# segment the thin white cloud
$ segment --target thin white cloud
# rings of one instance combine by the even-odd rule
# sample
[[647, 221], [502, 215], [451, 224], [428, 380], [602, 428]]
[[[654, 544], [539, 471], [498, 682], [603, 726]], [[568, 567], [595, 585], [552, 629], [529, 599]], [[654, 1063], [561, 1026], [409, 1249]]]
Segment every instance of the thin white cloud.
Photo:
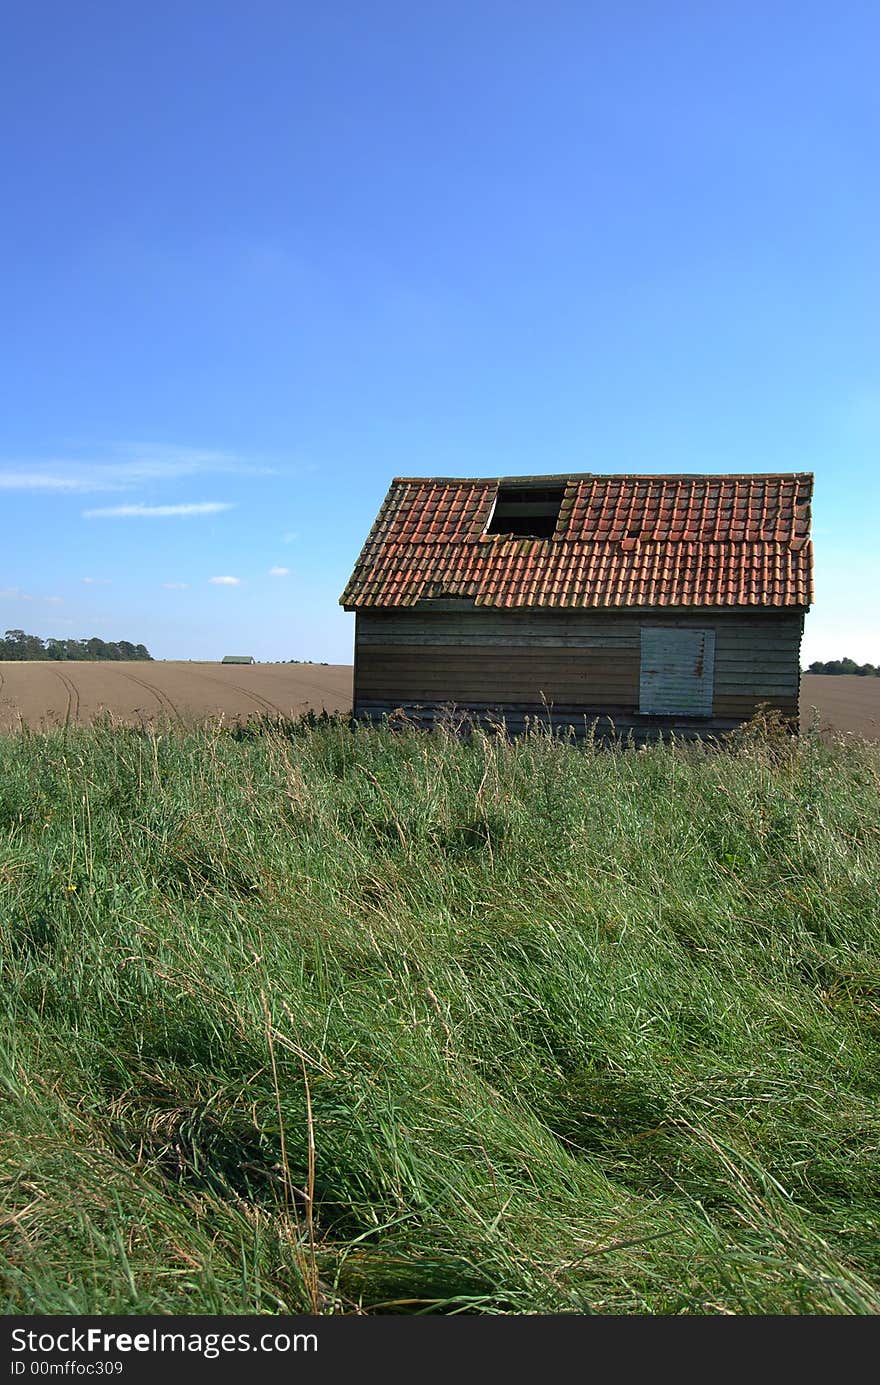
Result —
[[273, 566], [269, 571], [269, 575], [276, 577], [286, 577], [290, 572], [289, 568], [281, 566]]
[[189, 584], [182, 582], [163, 582], [163, 588], [169, 590], [183, 590], [187, 588]]
[[296, 531], [288, 531], [283, 534], [282, 540], [285, 544], [295, 542], [299, 537], [299, 533]]
[[123, 460], [109, 464], [109, 469], [119, 471], [127, 480], [170, 479], [198, 474], [237, 474], [253, 476], [268, 476], [276, 474], [275, 468], [243, 461], [231, 453], [209, 449], [140, 443], [126, 443], [117, 448]]
[[14, 471], [0, 471], [0, 490], [13, 491], [78, 493], [100, 491], [118, 491], [129, 489], [126, 485], [107, 476], [33, 470], [16, 470]]
[[12, 588], [0, 589], [0, 599], [16, 600], [28, 602], [42, 601], [52, 604], [62, 604], [63, 598], [59, 596], [37, 596], [27, 592], [17, 587], [10, 587]]
[[172, 517], [184, 517], [219, 513], [234, 508], [233, 504], [228, 502], [201, 502], [180, 504], [160, 505], [131, 504], [91, 509], [82, 512], [83, 518]]
[[211, 583], [218, 585], [233, 586], [241, 585], [241, 579], [233, 576], [214, 576], [209, 579]]
[[111, 584], [109, 579], [90, 577], [92, 576], [86, 576], [81, 579], [81, 582], [86, 585], [107, 585]]
[[55, 457], [27, 463], [19, 459], [0, 460], [0, 490], [51, 493], [75, 493], [132, 491], [148, 481], [163, 482], [199, 474], [233, 474], [264, 476], [276, 474], [275, 468], [245, 462], [233, 454], [216, 450], [158, 444], [122, 443], [107, 449], [105, 458], [87, 458]]

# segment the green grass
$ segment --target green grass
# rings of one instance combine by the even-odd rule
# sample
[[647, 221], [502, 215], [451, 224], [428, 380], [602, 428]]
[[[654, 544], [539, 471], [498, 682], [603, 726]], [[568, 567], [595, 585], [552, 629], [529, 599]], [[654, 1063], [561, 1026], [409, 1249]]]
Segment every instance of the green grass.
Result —
[[878, 1178], [880, 1039], [880, 748], [863, 743], [782, 742], [747, 735], [725, 753], [670, 746], [611, 752], [535, 736], [519, 742], [358, 729], [334, 722], [235, 735], [221, 728], [161, 735], [109, 726], [0, 739], [0, 1130], [0, 1283], [9, 1313], [469, 1312], [854, 1314], [880, 1312]]

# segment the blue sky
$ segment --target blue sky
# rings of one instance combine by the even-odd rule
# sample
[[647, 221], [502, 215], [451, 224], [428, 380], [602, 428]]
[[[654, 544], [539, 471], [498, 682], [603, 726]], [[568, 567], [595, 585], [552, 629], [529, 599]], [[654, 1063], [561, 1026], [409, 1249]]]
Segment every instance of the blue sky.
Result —
[[880, 659], [877, 596], [880, 591], [880, 85], [880, 9], [871, 3], [556, 3], [552, 0], [337, 3], [35, 3], [6, 8], [0, 59], [0, 142], [4, 175], [0, 444], [0, 628], [145, 642], [157, 658], [215, 658], [232, 649], [260, 657], [350, 661], [353, 619], [336, 602], [392, 475], [537, 472], [814, 470], [817, 602], [807, 622], [804, 658]]

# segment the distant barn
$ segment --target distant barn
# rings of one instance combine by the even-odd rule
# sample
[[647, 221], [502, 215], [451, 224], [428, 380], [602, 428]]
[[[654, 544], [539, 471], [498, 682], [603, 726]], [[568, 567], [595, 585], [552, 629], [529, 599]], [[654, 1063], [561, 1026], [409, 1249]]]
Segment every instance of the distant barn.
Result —
[[228, 655], [223, 657], [222, 664], [254, 664], [255, 660], [253, 656], [240, 656]]
[[582, 728], [597, 718], [602, 729], [653, 733], [662, 728], [688, 735], [732, 730], [765, 702], [793, 721], [798, 713], [802, 623], [812, 601], [811, 474], [725, 475], [549, 475], [493, 479], [399, 478], [393, 481], [340, 602], [355, 615], [354, 716], [377, 719], [400, 708], [425, 726], [451, 704], [480, 718], [503, 716], [511, 731], [532, 717]]

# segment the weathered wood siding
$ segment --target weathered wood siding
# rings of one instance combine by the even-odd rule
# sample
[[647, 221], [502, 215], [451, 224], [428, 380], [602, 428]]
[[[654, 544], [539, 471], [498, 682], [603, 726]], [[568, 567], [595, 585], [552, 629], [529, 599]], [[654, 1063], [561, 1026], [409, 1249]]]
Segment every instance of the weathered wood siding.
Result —
[[639, 654], [637, 649], [610, 653], [604, 649], [540, 648], [500, 644], [488, 647], [465, 644], [424, 646], [391, 644], [360, 646], [358, 656], [358, 696], [446, 702], [500, 701], [611, 703], [622, 706], [638, 705]]
[[430, 721], [430, 709], [449, 704], [480, 711], [496, 708], [515, 720], [551, 705], [559, 717], [610, 716], [621, 724], [669, 723], [639, 713], [642, 630], [657, 627], [714, 631], [714, 682], [710, 717], [683, 717], [697, 726], [724, 729], [748, 718], [763, 701], [791, 716], [797, 715], [802, 612], [721, 614], [717, 611], [596, 613], [506, 612], [483, 608], [468, 610], [420, 610], [357, 612], [355, 658], [355, 715], [380, 716], [401, 706]]

